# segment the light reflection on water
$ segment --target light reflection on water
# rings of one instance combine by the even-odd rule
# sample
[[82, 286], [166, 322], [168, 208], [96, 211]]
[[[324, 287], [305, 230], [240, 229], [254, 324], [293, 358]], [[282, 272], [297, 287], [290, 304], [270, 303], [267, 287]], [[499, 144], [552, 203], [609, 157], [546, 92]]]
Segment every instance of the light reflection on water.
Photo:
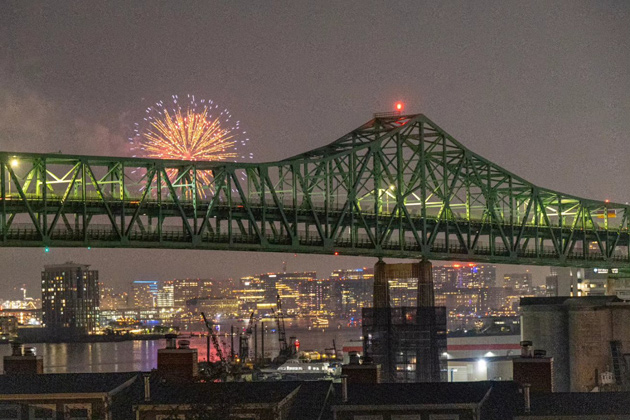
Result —
[[[157, 350], [165, 347], [165, 340], [142, 340], [134, 341], [91, 343], [30, 343], [26, 345], [36, 347], [37, 354], [43, 357], [44, 373], [110, 372], [148, 371], [157, 367]], [[332, 339], [336, 340], [337, 349], [341, 350], [343, 344], [351, 340], [356, 340], [360, 338], [361, 328], [328, 329], [328, 331], [300, 329], [287, 329], [287, 337], [295, 336], [300, 340], [301, 350], [316, 350], [321, 351], [332, 346]], [[186, 337], [190, 342], [191, 347], [197, 348], [199, 361], [205, 361], [207, 357], [207, 337]], [[278, 349], [278, 334], [268, 332], [265, 336], [265, 352], [268, 357], [276, 356]], [[9, 345], [0, 345], [0, 366], [3, 370], [1, 357], [12, 353]], [[221, 337], [224, 353], [229, 355], [230, 337]], [[234, 338], [235, 351], [238, 351], [238, 337]], [[211, 348], [211, 360], [216, 358], [215, 350]], [[250, 347], [253, 352], [255, 346], [252, 340]], [[260, 339], [257, 351], [261, 351]]]

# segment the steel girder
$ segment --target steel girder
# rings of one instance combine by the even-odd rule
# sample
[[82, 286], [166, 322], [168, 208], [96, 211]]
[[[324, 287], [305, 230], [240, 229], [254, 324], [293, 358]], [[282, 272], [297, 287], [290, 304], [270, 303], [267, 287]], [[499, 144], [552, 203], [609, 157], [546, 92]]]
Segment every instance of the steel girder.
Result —
[[422, 114], [376, 118], [329, 145], [282, 161], [257, 164], [183, 161], [0, 152], [0, 208], [1, 246], [181, 248], [333, 254], [441, 259], [486, 262], [586, 266], [630, 266], [628, 238], [628, 206], [580, 198], [538, 187], [468, 150]]

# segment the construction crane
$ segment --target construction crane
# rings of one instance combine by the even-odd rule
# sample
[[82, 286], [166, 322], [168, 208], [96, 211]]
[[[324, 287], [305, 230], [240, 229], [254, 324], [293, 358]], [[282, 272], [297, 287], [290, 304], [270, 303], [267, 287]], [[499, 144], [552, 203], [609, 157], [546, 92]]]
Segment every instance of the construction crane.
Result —
[[288, 344], [286, 339], [286, 335], [285, 326], [282, 308], [280, 295], [278, 293], [277, 298], [277, 309], [275, 314], [276, 316], [276, 321], [279, 338], [280, 354], [286, 353], [288, 348]]
[[291, 346], [287, 343], [284, 319], [284, 315], [282, 309], [281, 299], [278, 293], [277, 298], [277, 310], [275, 311], [280, 351], [278, 356], [275, 360], [275, 363], [283, 363], [292, 357], [295, 353], [295, 348], [292, 342]]
[[255, 322], [254, 312], [252, 312], [250, 316], [248, 325], [244, 332], [239, 337], [239, 357], [242, 361], [246, 360], [249, 356], [249, 340], [253, 332], [253, 326]]
[[[218, 357], [219, 357], [221, 368], [226, 375], [229, 371], [229, 367], [228, 363], [225, 358], [217, 336], [214, 327], [213, 322], [207, 318], [203, 312], [201, 312], [205, 325], [211, 337], [212, 342]], [[208, 363], [210, 358], [208, 354]]]

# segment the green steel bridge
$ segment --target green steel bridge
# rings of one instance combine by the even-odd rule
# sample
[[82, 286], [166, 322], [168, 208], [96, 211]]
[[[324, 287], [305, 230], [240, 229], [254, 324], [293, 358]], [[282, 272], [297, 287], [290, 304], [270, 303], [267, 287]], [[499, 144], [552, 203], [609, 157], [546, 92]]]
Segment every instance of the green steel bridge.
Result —
[[0, 245], [6, 247], [81, 247], [199, 249], [331, 254], [523, 264], [630, 267], [628, 217], [630, 206], [580, 198], [533, 185], [465, 148], [425, 115], [380, 115], [330, 144], [281, 161], [264, 163], [200, 162], [130, 158], [0, 152]]

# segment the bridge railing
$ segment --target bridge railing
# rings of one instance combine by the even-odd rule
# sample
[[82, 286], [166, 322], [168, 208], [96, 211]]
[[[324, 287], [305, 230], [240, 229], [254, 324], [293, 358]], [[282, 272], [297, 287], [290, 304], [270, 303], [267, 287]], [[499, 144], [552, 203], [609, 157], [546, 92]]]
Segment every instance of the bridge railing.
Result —
[[[57, 227], [49, 233], [51, 240], [62, 243], [76, 241], [83, 242], [114, 241], [120, 239], [116, 231], [109, 225], [94, 224], [88, 227], [87, 233], [81, 229], [64, 226]], [[156, 226], [142, 228], [136, 228], [130, 231], [127, 240], [133, 242], [159, 242], [184, 244], [191, 242], [191, 236], [180, 227], [163, 226], [159, 232]], [[219, 234], [207, 232], [201, 236], [201, 242], [224, 244], [248, 244], [255, 245], [260, 243], [260, 239], [257, 235], [227, 234]], [[41, 239], [39, 232], [30, 224], [24, 224], [14, 223], [8, 231], [4, 233], [8, 241], [37, 241]], [[353, 240], [341, 237], [333, 243], [336, 249], [369, 249], [373, 247], [373, 243], [367, 235], [358, 235]], [[466, 259], [468, 252], [466, 248], [441, 241], [435, 241], [431, 247], [431, 252], [440, 253], [446, 253]], [[555, 247], [545, 246], [536, 251], [535, 249], [520, 249], [516, 252], [518, 257], [535, 259], [540, 258], [558, 258]], [[474, 250], [474, 254], [480, 256], [502, 256], [507, 257], [511, 255], [510, 250], [498, 244], [491, 248], [487, 243], [479, 243]], [[383, 241], [382, 248], [386, 250], [422, 251], [420, 245], [412, 242], [401, 245], [397, 240]], [[300, 246], [317, 248], [322, 246], [321, 238], [299, 231], [298, 238]], [[272, 245], [291, 245], [293, 240], [289, 237], [266, 235], [266, 240]], [[576, 248], [566, 256], [568, 260], [584, 260], [585, 254], [583, 248]], [[603, 261], [607, 259], [598, 249], [592, 249], [588, 251], [588, 259], [594, 261]], [[609, 259], [615, 261], [629, 261], [628, 255], [621, 252], [615, 252]]]

